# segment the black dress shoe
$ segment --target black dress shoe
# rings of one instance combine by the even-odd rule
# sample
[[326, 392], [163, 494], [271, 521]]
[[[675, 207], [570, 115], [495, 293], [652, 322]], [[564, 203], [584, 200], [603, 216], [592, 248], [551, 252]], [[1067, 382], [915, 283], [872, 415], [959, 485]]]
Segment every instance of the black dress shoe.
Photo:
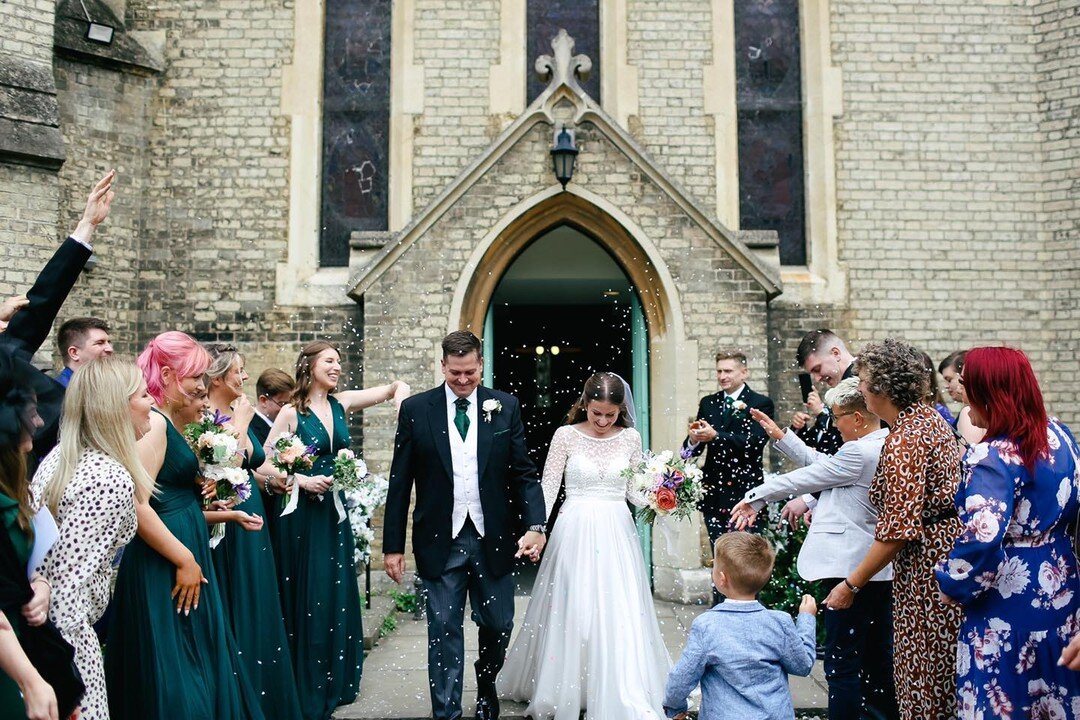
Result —
[[499, 703], [497, 697], [483, 697], [478, 699], [476, 710], [476, 720], [498, 720], [499, 716]]

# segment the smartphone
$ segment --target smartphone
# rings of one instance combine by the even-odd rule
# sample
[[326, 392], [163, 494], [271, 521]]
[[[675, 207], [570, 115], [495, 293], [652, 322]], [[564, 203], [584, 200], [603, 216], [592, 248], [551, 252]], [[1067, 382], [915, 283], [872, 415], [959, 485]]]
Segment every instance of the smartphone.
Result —
[[804, 404], [808, 401], [809, 394], [813, 391], [813, 384], [811, 375], [807, 373], [799, 373], [798, 378], [801, 392], [802, 400]]

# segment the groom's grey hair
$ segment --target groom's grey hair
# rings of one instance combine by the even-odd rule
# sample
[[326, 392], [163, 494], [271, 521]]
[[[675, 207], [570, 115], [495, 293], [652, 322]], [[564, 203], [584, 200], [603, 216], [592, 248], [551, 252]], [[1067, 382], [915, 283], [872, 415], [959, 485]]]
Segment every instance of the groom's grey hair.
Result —
[[851, 377], [843, 380], [834, 387], [827, 391], [823, 399], [826, 406], [831, 407], [835, 406], [847, 410], [867, 410], [865, 399], [859, 389], [859, 378]]

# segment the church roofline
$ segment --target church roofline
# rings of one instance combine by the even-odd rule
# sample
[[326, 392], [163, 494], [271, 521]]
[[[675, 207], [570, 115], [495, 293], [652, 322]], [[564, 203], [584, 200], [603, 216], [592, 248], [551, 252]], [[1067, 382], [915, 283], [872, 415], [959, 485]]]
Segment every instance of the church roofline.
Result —
[[729, 230], [714, 219], [669, 175], [650, 158], [647, 152], [580, 87], [574, 74], [587, 74], [592, 64], [585, 55], [572, 56], [573, 40], [561, 29], [559, 34], [552, 42], [554, 56], [540, 56], [535, 65], [539, 72], [552, 75], [549, 85], [519, 117], [505, 129], [493, 143], [477, 157], [421, 212], [363, 268], [351, 277], [347, 285], [347, 294], [356, 301], [391, 267], [402, 254], [426, 232], [504, 155], [537, 125], [544, 124], [554, 127], [563, 123], [555, 117], [555, 106], [568, 99], [575, 109], [571, 124], [590, 123], [633, 163], [718, 245], [723, 249], [756, 280], [770, 299], [783, 292], [779, 270], [763, 262]]

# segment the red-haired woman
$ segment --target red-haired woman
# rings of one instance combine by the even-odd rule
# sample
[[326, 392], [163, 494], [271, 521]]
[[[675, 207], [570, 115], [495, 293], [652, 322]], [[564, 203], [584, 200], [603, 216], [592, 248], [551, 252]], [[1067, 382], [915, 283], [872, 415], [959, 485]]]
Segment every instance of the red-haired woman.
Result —
[[974, 446], [965, 457], [963, 479], [955, 500], [965, 530], [936, 572], [944, 601], [962, 604], [964, 612], [957, 653], [958, 707], [959, 717], [1043, 717], [1067, 720], [1080, 717], [1080, 675], [1056, 664], [1070, 638], [1080, 627], [1080, 578], [1069, 529], [1080, 507], [1080, 477], [1077, 472], [1079, 450], [1070, 431], [1056, 419], [1048, 418], [1037, 381], [1026, 356], [1017, 349], [984, 346], [967, 352], [962, 377], [974, 425], [986, 429], [985, 441]]
[[140, 460], [157, 485], [153, 497], [136, 505], [137, 537], [126, 549], [119, 570], [113, 602], [114, 614], [104, 659], [111, 718], [169, 718], [173, 720], [200, 720], [216, 718], [262, 720], [263, 714], [227, 627], [218, 587], [205, 578], [214, 578], [207, 521], [250, 523], [251, 517], [238, 510], [202, 512], [198, 460], [181, 434], [185, 424], [196, 421], [207, 404], [203, 375], [212, 361], [206, 351], [191, 336], [171, 330], [152, 339], [137, 361], [156, 405], [148, 431], [137, 443]]

